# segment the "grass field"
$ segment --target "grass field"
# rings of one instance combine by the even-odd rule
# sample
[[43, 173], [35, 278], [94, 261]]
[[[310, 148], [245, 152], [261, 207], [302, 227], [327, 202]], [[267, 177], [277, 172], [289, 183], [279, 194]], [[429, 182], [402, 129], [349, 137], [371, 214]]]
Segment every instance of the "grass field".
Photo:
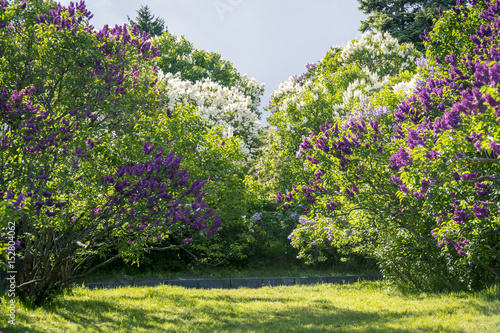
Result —
[[[4, 333], [89, 332], [249, 332], [471, 332], [500, 332], [500, 293], [497, 287], [480, 293], [430, 294], [415, 294], [409, 295], [387, 291], [381, 282], [361, 282], [351, 285], [328, 285], [268, 287], [257, 289], [201, 290], [167, 286], [151, 287], [133, 287], [92, 291], [80, 288], [58, 299], [48, 306], [32, 310], [17, 304], [17, 325], [3, 328]], [[3, 302], [1, 313], [3, 327], [6, 323], [7, 311]]]

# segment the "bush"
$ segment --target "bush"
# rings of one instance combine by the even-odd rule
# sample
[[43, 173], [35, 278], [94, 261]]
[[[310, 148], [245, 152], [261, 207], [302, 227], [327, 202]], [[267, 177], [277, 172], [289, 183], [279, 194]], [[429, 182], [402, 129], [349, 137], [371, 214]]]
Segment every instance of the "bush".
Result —
[[[309, 176], [309, 180], [278, 196], [278, 200], [286, 210], [301, 204], [307, 207], [303, 213], [315, 227], [305, 231], [303, 226], [294, 231], [292, 238], [304, 257], [317, 255], [317, 246], [333, 246], [343, 250], [348, 249], [376, 257], [384, 275], [392, 283], [422, 290], [457, 289], [477, 289], [499, 277], [498, 162], [500, 134], [499, 130], [497, 63], [500, 4], [496, 1], [455, 7], [442, 18], [428, 37], [428, 55], [441, 55], [431, 59], [418, 59], [419, 76], [414, 77], [408, 89], [400, 89], [404, 84], [394, 84], [408, 74], [403, 73], [393, 78], [388, 86], [371, 95], [368, 101], [360, 103], [342, 119], [336, 119], [323, 125], [318, 133], [302, 140], [301, 149], [305, 157], [304, 174]], [[469, 42], [460, 36], [461, 43], [455, 43], [455, 36], [463, 35], [462, 26], [466, 32], [474, 30]]]

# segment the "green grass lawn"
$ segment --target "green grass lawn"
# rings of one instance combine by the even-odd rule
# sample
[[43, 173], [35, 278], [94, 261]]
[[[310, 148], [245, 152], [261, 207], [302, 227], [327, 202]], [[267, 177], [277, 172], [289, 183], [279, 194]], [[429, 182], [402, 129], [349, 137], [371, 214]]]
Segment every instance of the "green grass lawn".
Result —
[[[387, 291], [382, 282], [362, 282], [351, 285], [327, 285], [267, 287], [259, 289], [200, 290], [169, 286], [149, 287], [132, 287], [92, 291], [80, 288], [58, 299], [48, 306], [32, 310], [17, 305], [17, 326], [4, 328], [4, 333], [27, 332], [39, 333], [54, 332], [232, 332], [450, 332], [500, 332], [500, 293], [497, 287], [480, 293], [424, 294], [405, 295], [394, 291]], [[6, 324], [6, 308], [3, 302], [0, 314], [3, 321], [2, 326]]]

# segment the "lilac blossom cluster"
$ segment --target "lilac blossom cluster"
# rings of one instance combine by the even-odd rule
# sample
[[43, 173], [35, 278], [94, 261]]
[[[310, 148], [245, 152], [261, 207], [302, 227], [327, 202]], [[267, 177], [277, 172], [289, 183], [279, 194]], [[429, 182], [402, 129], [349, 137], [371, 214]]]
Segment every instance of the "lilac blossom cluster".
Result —
[[348, 127], [351, 121], [360, 121], [364, 119], [377, 119], [382, 117], [391, 113], [387, 106], [382, 106], [374, 108], [372, 102], [368, 98], [359, 102], [359, 106], [355, 108], [350, 112], [346, 113], [345, 117], [342, 117], [343, 121], [343, 126], [344, 128]]
[[[153, 160], [148, 162], [141, 162], [130, 165], [119, 167], [114, 175], [102, 176], [101, 185], [112, 185], [115, 193], [109, 198], [108, 210], [114, 213], [114, 218], [129, 220], [129, 228], [141, 233], [148, 228], [163, 227], [170, 228], [180, 223], [186, 225], [191, 229], [197, 232], [205, 232], [209, 238], [215, 234], [222, 223], [218, 213], [209, 227], [208, 223], [209, 219], [216, 214], [213, 211], [203, 199], [207, 191], [201, 191], [207, 181], [194, 180], [191, 185], [187, 187], [190, 176], [186, 169], [180, 170], [181, 158], [175, 157], [173, 152], [164, 157], [161, 147], [156, 153]], [[143, 148], [143, 154], [150, 154], [155, 147], [146, 142]], [[176, 199], [172, 190], [177, 188], [183, 189]], [[193, 196], [194, 200], [188, 203], [184, 202], [188, 196]]]
[[306, 71], [300, 75], [294, 75], [291, 77], [296, 84], [302, 85], [305, 81], [305, 80], [308, 76], [311, 73], [316, 69], [318, 64], [316, 63], [306, 63], [305, 65]]

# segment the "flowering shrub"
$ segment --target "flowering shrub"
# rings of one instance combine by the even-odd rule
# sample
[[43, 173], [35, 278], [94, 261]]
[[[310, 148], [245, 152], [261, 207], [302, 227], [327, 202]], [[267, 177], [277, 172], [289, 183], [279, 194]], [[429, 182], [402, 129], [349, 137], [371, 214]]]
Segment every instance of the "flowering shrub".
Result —
[[201, 80], [193, 83], [178, 78], [169, 73], [166, 74], [160, 73], [159, 78], [165, 82], [165, 89], [164, 93], [167, 97], [165, 104], [166, 108], [174, 109], [179, 106], [186, 104], [195, 106], [197, 111], [208, 125], [212, 127], [217, 126], [227, 129], [226, 137], [239, 136], [242, 140], [247, 154], [249, 153], [248, 146], [252, 145], [252, 140], [256, 138], [258, 126], [258, 115], [253, 108], [251, 98], [247, 96], [235, 87], [225, 87], [208, 79]]
[[254, 156], [257, 143], [260, 97], [263, 93], [264, 85], [259, 85], [255, 79], [239, 74], [230, 62], [222, 58], [220, 54], [196, 49], [192, 44], [183, 37], [178, 38], [174, 35], [167, 32], [151, 41], [160, 51], [155, 61], [160, 69], [158, 76], [164, 110], [161, 115], [162, 121], [157, 124], [157, 117], [153, 117], [148, 121], [137, 126], [144, 133], [152, 132], [151, 141], [160, 143], [168, 139], [175, 151], [183, 157], [183, 167], [188, 168], [194, 177], [204, 179], [210, 177], [209, 188], [206, 199], [225, 222], [215, 237], [189, 245], [190, 251], [203, 261], [218, 263], [231, 259], [240, 259], [245, 257], [253, 240], [251, 227], [241, 216], [249, 215], [252, 208], [260, 205], [261, 190], [247, 173], [250, 166], [247, 162]]
[[[414, 85], [415, 60], [420, 57], [418, 52], [409, 44], [400, 45], [396, 40], [387, 34], [366, 33], [358, 40], [351, 41], [344, 48], [332, 47], [318, 64], [307, 64], [307, 72], [299, 76], [293, 76], [282, 84], [272, 95], [269, 108], [271, 115], [268, 120], [269, 124], [276, 127], [276, 133], [273, 137], [268, 157], [280, 156], [283, 163], [274, 167], [282, 169], [279, 181], [282, 188], [290, 189], [291, 183], [307, 182], [307, 177], [304, 177], [304, 156], [299, 146], [304, 137], [318, 132], [321, 125], [336, 119], [346, 117], [349, 110], [356, 108], [362, 110], [366, 101], [366, 108], [371, 108], [366, 99], [388, 86], [404, 93]], [[389, 112], [384, 107], [373, 112]]]
[[[2, 243], [6, 243], [6, 223], [15, 222], [17, 253], [22, 260], [17, 261], [18, 280], [16, 286], [18, 293], [39, 306], [54, 292], [103, 265], [121, 257], [135, 261], [147, 249], [159, 246], [162, 239], [169, 238], [174, 247], [183, 247], [202, 234], [208, 237], [214, 236], [221, 224], [221, 219], [204, 201], [206, 181], [193, 180], [186, 169], [181, 169], [181, 159], [172, 153], [164, 154], [162, 149], [170, 150], [168, 143], [154, 145], [146, 140], [144, 134], [133, 130], [141, 118], [154, 115], [160, 104], [155, 75], [156, 68], [150, 65], [157, 53], [146, 36], [125, 26], [95, 31], [89, 23], [91, 16], [83, 2], [66, 7], [50, 2], [0, 1], [0, 38], [1, 42], [0, 85], [1, 143], [0, 198], [2, 202]], [[95, 256], [105, 257], [104, 262], [96, 266], [92, 263]]]
[[234, 130], [234, 134], [241, 137], [246, 149], [253, 147], [252, 141], [256, 138], [261, 113], [259, 109], [260, 98], [264, 90], [264, 84], [259, 84], [255, 79], [239, 74], [231, 63], [223, 58], [218, 53], [199, 50], [183, 37], [179, 38], [166, 31], [162, 36], [153, 39], [153, 44], [159, 48], [159, 55], [155, 60], [164, 74], [160, 76], [165, 82], [166, 104], [170, 109], [185, 103], [196, 106], [197, 110], [210, 126], [219, 126]]
[[[181, 169], [187, 168], [194, 179], [209, 179], [205, 187], [207, 191], [205, 200], [221, 218], [224, 222], [216, 236], [188, 244], [189, 251], [201, 260], [214, 264], [229, 259], [239, 259], [249, 247], [248, 236], [249, 228], [240, 216], [248, 215], [251, 208], [259, 205], [260, 191], [256, 189], [256, 182], [247, 175], [248, 167], [245, 153], [241, 148], [241, 141], [236, 137], [228, 137], [220, 127], [210, 127], [195, 110], [194, 106], [184, 105], [173, 109], [161, 109], [148, 116], [143, 115], [135, 126], [135, 130], [142, 135], [145, 140], [157, 145], [168, 145], [169, 149], [176, 152], [176, 155], [182, 157]], [[129, 146], [135, 146], [134, 137], [122, 138], [122, 144]], [[140, 156], [133, 157], [132, 159], [140, 158]]]
[[[446, 13], [428, 38], [429, 55], [434, 57], [432, 62], [437, 69], [435, 76], [428, 79], [427, 84], [416, 89], [414, 96], [405, 103], [401, 103], [396, 114], [397, 120], [406, 125], [399, 142], [406, 141], [408, 166], [404, 170], [394, 169], [409, 192], [401, 194], [413, 201], [419, 200], [425, 208], [422, 215], [435, 224], [431, 234], [443, 251], [455, 251], [461, 258], [461, 262], [468, 263], [471, 267], [480, 266], [498, 279], [500, 278], [500, 259], [498, 249], [500, 238], [498, 213], [499, 209], [498, 202], [500, 139], [499, 84], [497, 62], [500, 58], [498, 47], [500, 32], [500, 5], [498, 1], [476, 3], [471, 0], [471, 7], [458, 4], [452, 10]], [[458, 49], [450, 47], [452, 37], [462, 30], [455, 27], [463, 21], [468, 32], [474, 24], [475, 32]], [[449, 53], [442, 59], [437, 55], [442, 55], [443, 49]], [[441, 45], [436, 45], [436, 41], [447, 41]], [[449, 31], [450, 26], [455, 29]]]
[[[306, 170], [315, 175], [307, 183], [294, 186], [292, 191], [277, 196], [286, 210], [300, 203], [308, 206], [304, 213], [318, 226], [314, 233], [301, 227], [292, 233], [291, 239], [301, 249], [301, 256], [307, 257], [311, 247], [319, 243], [313, 236], [340, 248], [347, 246], [377, 257], [383, 273], [390, 281], [421, 289], [464, 288], [478, 288], [495, 277], [499, 279], [498, 170], [498, 143], [499, 139], [498, 86], [496, 71], [500, 4], [496, 1], [490, 3], [471, 1], [471, 7], [459, 4], [443, 16], [427, 38], [428, 54], [436, 58], [418, 60], [420, 76], [415, 77], [416, 86], [411, 94], [403, 99], [400, 89], [385, 88], [370, 97], [370, 103], [360, 104], [363, 109], [369, 104], [369, 112], [349, 112], [345, 118], [325, 123], [318, 133], [304, 139], [301, 145], [302, 153], [307, 159]], [[466, 31], [474, 31], [469, 42], [460, 36], [461, 43], [455, 43], [455, 36], [462, 35], [462, 23]], [[372, 112], [386, 107], [393, 112]]]
[[159, 55], [155, 60], [164, 73], [178, 74], [180, 79], [194, 83], [208, 79], [221, 85], [228, 88], [234, 87], [241, 91], [246, 96], [252, 98], [252, 103], [253, 111], [260, 115], [259, 111], [257, 110], [264, 87], [262, 83], [260, 86], [254, 78], [250, 78], [246, 75], [240, 75], [234, 67], [232, 63], [222, 57], [219, 53], [200, 50], [193, 46], [191, 42], [187, 41], [185, 37], [178, 37], [166, 31], [162, 36], [157, 37], [152, 40], [153, 45], [159, 49]]

